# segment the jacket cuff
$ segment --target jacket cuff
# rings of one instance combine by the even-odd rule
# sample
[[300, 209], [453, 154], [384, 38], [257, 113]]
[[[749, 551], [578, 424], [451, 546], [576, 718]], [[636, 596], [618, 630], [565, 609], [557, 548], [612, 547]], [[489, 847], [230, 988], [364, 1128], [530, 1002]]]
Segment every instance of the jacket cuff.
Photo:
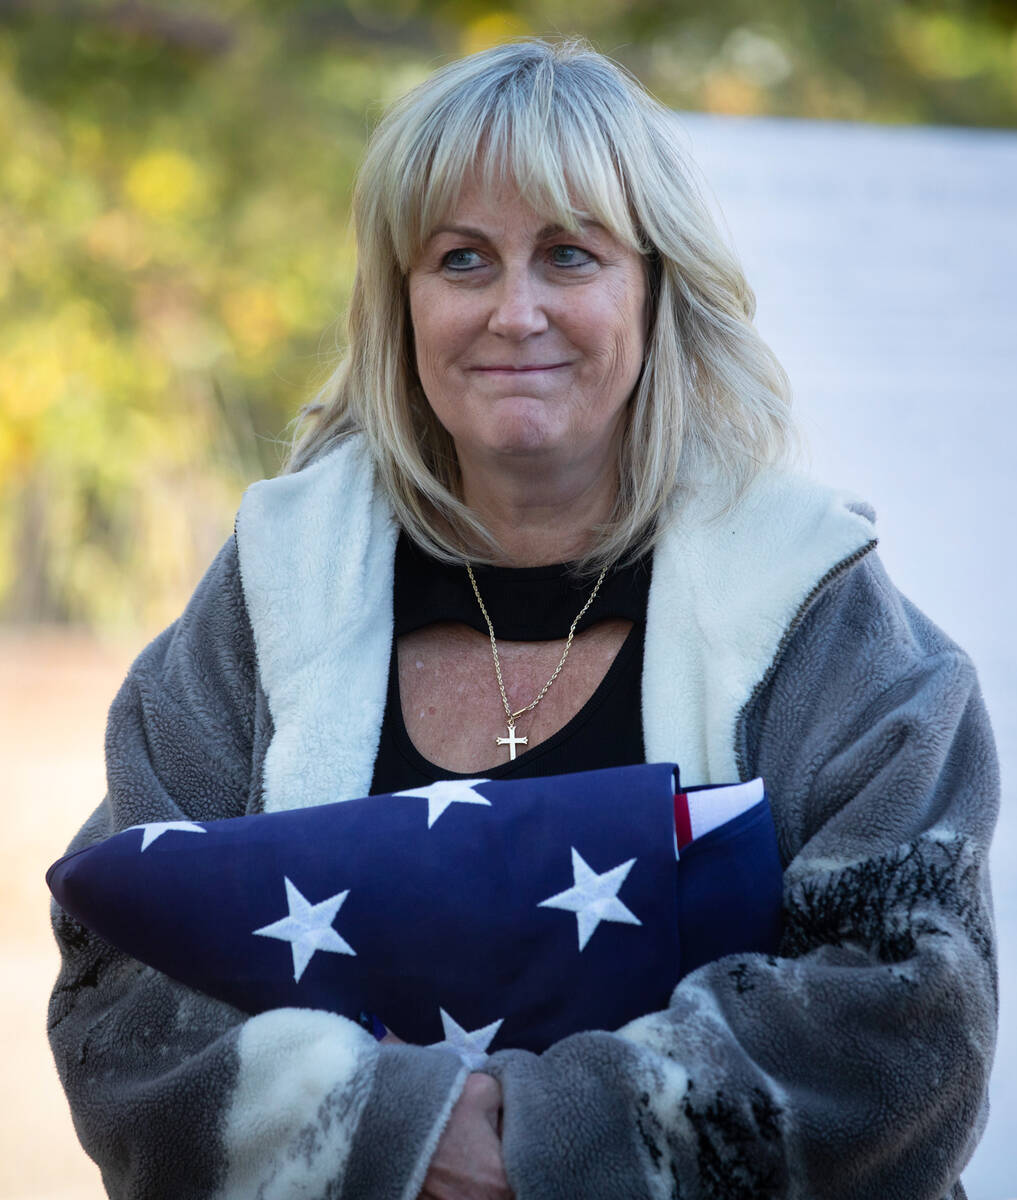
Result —
[[373, 1079], [346, 1168], [339, 1200], [416, 1200], [438, 1142], [470, 1071], [449, 1051], [411, 1045], [381, 1045]]
[[521, 1051], [503, 1051], [491, 1057], [482, 1069], [499, 1080], [503, 1093], [503, 1152], [509, 1182], [518, 1198], [539, 1197], [543, 1200], [619, 1200], [650, 1200], [646, 1148], [637, 1144], [633, 1114], [636, 1104], [630, 1083], [638, 1068], [638, 1051], [616, 1036], [593, 1031], [566, 1038], [539, 1056]]

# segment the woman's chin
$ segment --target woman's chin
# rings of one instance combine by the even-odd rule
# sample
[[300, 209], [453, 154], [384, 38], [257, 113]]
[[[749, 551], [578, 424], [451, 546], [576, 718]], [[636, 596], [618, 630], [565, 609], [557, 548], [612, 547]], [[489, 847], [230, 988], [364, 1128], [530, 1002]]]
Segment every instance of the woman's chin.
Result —
[[486, 444], [490, 454], [495, 457], [522, 459], [531, 458], [535, 461], [552, 460], [559, 456], [567, 453], [568, 440], [562, 431], [545, 422], [519, 418], [501, 421]]
[[586, 481], [590, 486], [613, 459], [612, 447], [618, 429], [606, 429], [595, 433], [575, 427], [545, 406], [522, 405], [510, 411], [504, 409], [482, 427], [469, 429], [469, 436], [453, 436], [463, 474], [479, 474], [494, 471], [560, 476], [563, 482], [567, 479], [574, 480], [577, 472], [594, 476]]
[[534, 456], [541, 458], [567, 449], [569, 431], [565, 423], [544, 403], [525, 398], [516, 400], [502, 400], [487, 410], [482, 420], [461, 423], [461, 428], [450, 430], [462, 460], [474, 457], [492, 464], [502, 457], [508, 458]]

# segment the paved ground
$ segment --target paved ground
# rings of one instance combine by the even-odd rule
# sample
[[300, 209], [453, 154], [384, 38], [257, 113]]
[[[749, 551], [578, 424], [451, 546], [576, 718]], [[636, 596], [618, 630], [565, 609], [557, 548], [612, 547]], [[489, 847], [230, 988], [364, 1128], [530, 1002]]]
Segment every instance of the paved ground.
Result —
[[48, 926], [48, 897], [43, 874], [101, 797], [103, 787], [102, 745], [106, 711], [127, 667], [130, 653], [76, 635], [58, 632], [26, 635], [0, 629], [0, 788], [4, 817], [3, 862], [3, 902], [0, 906], [0, 961], [4, 975], [0, 993], [0, 1060], [3, 1064], [2, 1103], [4, 1118], [0, 1123], [0, 1200], [100, 1200], [105, 1195], [97, 1170], [78, 1145], [45, 1038], [46, 1004], [57, 970], [57, 954]]

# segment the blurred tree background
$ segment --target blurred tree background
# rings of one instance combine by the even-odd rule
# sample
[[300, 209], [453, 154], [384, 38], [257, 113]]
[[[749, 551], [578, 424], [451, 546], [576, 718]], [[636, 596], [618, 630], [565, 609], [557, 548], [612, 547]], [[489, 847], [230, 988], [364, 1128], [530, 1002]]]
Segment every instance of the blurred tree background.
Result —
[[904, 123], [1017, 127], [1017, 0], [596, 0], [318, 0], [214, 0], [204, 3], [0, 0], [0, 617], [11, 622], [57, 622], [150, 630], [173, 618], [225, 535], [244, 484], [280, 468], [288, 423], [335, 362], [353, 264], [348, 209], [351, 181], [367, 132], [385, 104], [448, 59], [518, 35], [582, 34], [632, 69], [663, 101], [678, 109]]

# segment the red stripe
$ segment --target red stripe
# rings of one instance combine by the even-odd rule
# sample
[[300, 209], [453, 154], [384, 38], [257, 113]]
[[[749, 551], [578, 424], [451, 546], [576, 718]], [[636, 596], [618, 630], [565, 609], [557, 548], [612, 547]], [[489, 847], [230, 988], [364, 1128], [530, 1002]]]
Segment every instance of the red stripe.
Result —
[[693, 841], [689, 808], [686, 793], [677, 793], [674, 797], [674, 815], [677, 845], [679, 852]]

